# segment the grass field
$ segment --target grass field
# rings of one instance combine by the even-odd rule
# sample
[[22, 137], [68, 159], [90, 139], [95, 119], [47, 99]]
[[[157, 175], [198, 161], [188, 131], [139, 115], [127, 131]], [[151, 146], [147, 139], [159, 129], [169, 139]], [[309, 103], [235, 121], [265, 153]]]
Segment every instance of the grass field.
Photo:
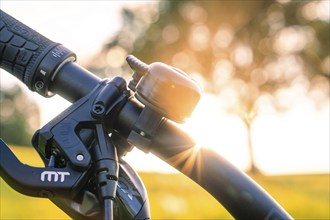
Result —
[[[141, 173], [140, 175], [143, 180], [148, 191], [151, 207], [152, 219], [232, 219], [229, 213], [214, 199], [199, 186], [183, 175], [177, 174]], [[253, 178], [273, 196], [295, 219], [330, 219], [329, 208], [329, 174], [319, 175], [302, 175], [280, 176], [254, 176]], [[12, 190], [1, 178], [0, 185], [0, 219], [69, 219], [68, 216], [46, 199], [33, 198], [22, 195]], [[27, 159], [23, 162], [35, 165], [41, 164], [39, 160], [34, 159], [35, 155], [26, 148], [20, 148], [14, 152], [19, 156], [24, 154]]]

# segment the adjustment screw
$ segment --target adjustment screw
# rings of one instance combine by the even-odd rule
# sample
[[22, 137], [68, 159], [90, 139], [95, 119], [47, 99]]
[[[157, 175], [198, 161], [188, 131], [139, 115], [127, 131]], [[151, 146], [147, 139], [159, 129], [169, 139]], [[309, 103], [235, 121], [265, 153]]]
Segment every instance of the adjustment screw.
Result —
[[80, 161], [84, 160], [84, 156], [81, 154], [77, 154], [76, 158], [79, 162]]

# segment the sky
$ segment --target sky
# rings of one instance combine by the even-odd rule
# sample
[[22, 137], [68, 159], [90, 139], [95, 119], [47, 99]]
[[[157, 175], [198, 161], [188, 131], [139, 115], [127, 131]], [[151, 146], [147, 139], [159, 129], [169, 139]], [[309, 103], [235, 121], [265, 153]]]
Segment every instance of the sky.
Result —
[[[302, 98], [295, 102], [290, 111], [283, 113], [277, 113], [265, 103], [265, 107], [253, 125], [253, 137], [256, 163], [264, 173], [269, 174], [314, 173], [329, 172], [329, 103], [317, 112], [309, 99]], [[61, 43], [76, 53], [78, 57], [78, 63], [82, 64], [98, 52], [106, 41], [119, 29], [121, 24], [120, 9], [124, 4], [137, 4], [137, 2], [115, 1], [16, 1], [0, 0], [1, 9], [54, 41]], [[245, 170], [249, 164], [247, 146], [246, 128], [238, 116], [230, 115], [222, 110], [219, 98], [211, 94], [204, 93], [200, 102], [192, 116], [183, 127], [194, 136], [199, 146], [208, 147], [219, 153], [240, 169]], [[175, 171], [171, 167], [155, 157], [135, 149], [126, 156], [126, 160], [136, 169], [147, 171], [170, 172]], [[29, 91], [22, 83], [28, 95], [38, 103], [41, 108], [42, 125], [50, 120], [71, 104], [58, 96], [47, 99]], [[6, 86], [20, 81], [1, 69], [1, 86]], [[144, 4], [140, 0], [138, 4]]]

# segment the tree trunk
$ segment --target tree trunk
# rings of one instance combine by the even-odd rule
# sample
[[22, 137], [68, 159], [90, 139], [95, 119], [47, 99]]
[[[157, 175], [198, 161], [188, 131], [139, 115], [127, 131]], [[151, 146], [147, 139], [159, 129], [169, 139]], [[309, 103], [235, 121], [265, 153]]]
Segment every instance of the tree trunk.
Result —
[[251, 126], [253, 121], [255, 117], [255, 114], [254, 117], [250, 117], [246, 115], [242, 117], [241, 117], [246, 126], [247, 130], [248, 152], [249, 151], [250, 166], [247, 170], [248, 173], [255, 174], [261, 174], [260, 170], [258, 168], [255, 163], [254, 153], [252, 137], [252, 128]]
[[250, 162], [250, 166], [248, 170], [247, 171], [252, 174], [259, 174], [260, 172], [255, 163], [253, 147], [252, 139], [252, 135], [251, 122], [249, 123], [245, 123], [247, 128], [248, 147]]

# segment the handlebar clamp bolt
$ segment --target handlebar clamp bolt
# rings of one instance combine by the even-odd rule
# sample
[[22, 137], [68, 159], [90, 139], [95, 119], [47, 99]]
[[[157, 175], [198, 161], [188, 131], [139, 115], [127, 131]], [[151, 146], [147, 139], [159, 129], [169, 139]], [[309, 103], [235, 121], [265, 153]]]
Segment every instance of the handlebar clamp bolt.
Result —
[[97, 116], [102, 116], [105, 111], [105, 107], [101, 104], [95, 104], [93, 107], [92, 112], [94, 116], [99, 117]]

